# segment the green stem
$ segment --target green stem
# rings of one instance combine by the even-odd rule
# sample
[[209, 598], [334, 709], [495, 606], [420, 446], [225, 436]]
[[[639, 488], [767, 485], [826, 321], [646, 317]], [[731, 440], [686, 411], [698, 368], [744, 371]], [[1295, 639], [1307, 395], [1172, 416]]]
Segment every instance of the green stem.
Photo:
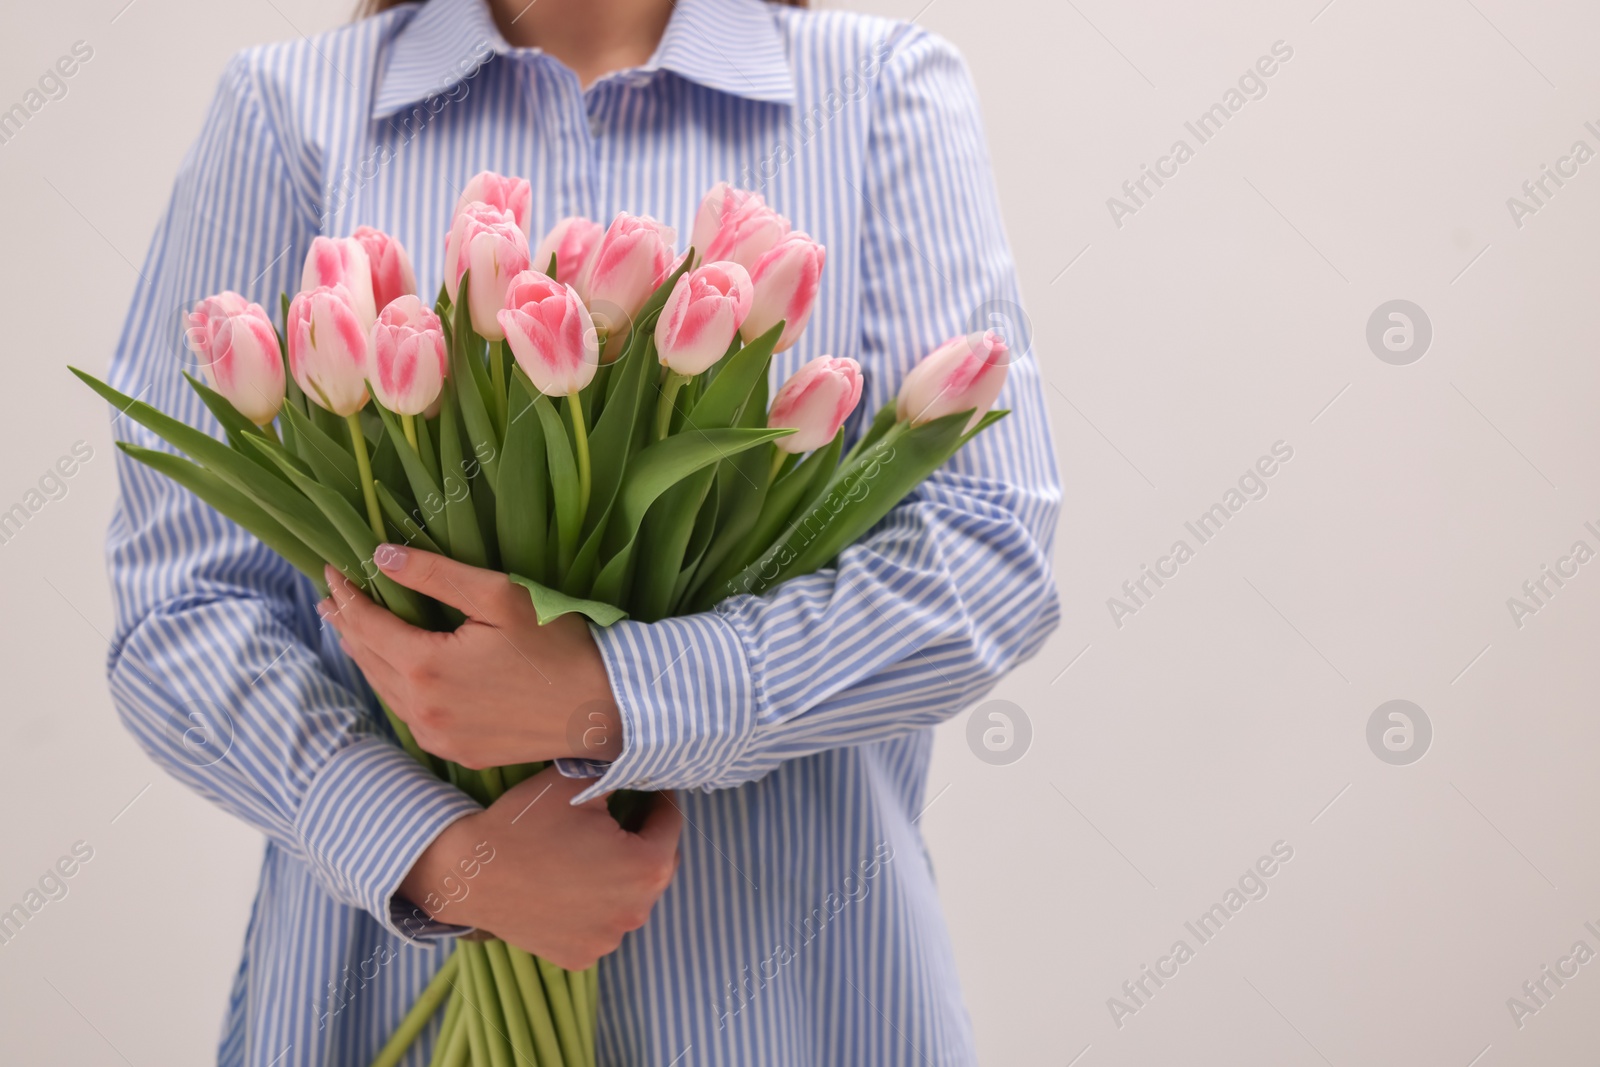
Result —
[[583, 1063], [591, 1066], [595, 1061], [595, 1037], [591, 1019], [588, 991], [587, 971], [568, 971], [566, 976], [577, 1022], [584, 1055]]
[[491, 940], [483, 943], [486, 956], [491, 969], [495, 988], [507, 1027], [508, 1038], [517, 1064], [537, 1065], [529, 1024], [509, 958], [506, 943], [496, 940]]
[[371, 1067], [395, 1067], [433, 1016], [451, 987], [452, 980], [459, 966], [458, 952], [450, 956], [435, 974], [372, 1063]]
[[408, 442], [420, 456], [421, 451], [418, 441], [415, 425], [415, 416], [410, 414], [402, 414], [401, 419], [404, 434]]
[[489, 348], [490, 371], [499, 426], [503, 434], [507, 415], [508, 397], [505, 370], [505, 340], [500, 340], [492, 343]]
[[458, 986], [453, 985], [453, 994], [450, 998], [439, 1034], [436, 1040], [434, 1050], [429, 1062], [429, 1067], [443, 1067], [449, 1061], [451, 1046], [460, 1041], [464, 1050], [466, 1037], [462, 1015], [464, 1000]]
[[781, 470], [790, 457], [790, 454], [780, 449], [775, 448], [769, 474], [769, 485], [777, 480]]
[[357, 461], [358, 473], [366, 504], [369, 522], [373, 531], [380, 543], [387, 540], [380, 508], [373, 483], [373, 476], [365, 439], [360, 423], [359, 413], [353, 412], [346, 419], [351, 441], [352, 450]]
[[569, 1064], [583, 1064], [583, 1045], [570, 994], [563, 969], [548, 961], [535, 957], [539, 969], [560, 1041], [565, 1062]]
[[264, 436], [276, 443], [282, 443], [274, 423], [269, 422], [259, 427]]
[[587, 512], [591, 491], [591, 465], [586, 422], [579, 396], [575, 393], [568, 393], [567, 399], [574, 437], [575, 454], [579, 478], [580, 503], [579, 516], [585, 516]]
[[469, 1062], [480, 1067], [488, 1067], [490, 1060], [487, 1033], [487, 1024], [483, 1007], [484, 996], [477, 986], [475, 970], [468, 963], [469, 942], [460, 941], [457, 952], [462, 956], [463, 964], [460, 970], [462, 982], [460, 987], [464, 1001], [462, 1023], [467, 1035], [469, 1051]]
[[688, 381], [688, 377], [669, 370], [661, 385], [655, 422], [654, 440], [664, 439], [667, 435], [677, 395], [684, 383]]
[[599, 963], [597, 962], [585, 972], [590, 1013], [590, 1018], [588, 1022], [589, 1030], [593, 1037], [593, 1042], [597, 1044], [598, 1037], [597, 1033], [599, 1009]]
[[424, 766], [431, 769], [433, 765], [427, 753], [420, 746], [406, 723], [398, 717], [380, 696], [379, 701], [388, 721], [406, 752]]
[[539, 1062], [542, 1067], [562, 1067], [561, 1048], [548, 1002], [534, 957], [516, 946], [509, 946], [508, 954], [522, 998]]
[[[484, 944], [476, 941], [465, 941], [463, 947], [467, 954], [467, 962], [473, 973], [478, 1009], [484, 1021], [484, 1033], [487, 1055], [486, 1067], [514, 1067], [512, 1051]], [[480, 1062], [474, 1057], [474, 1065]]]

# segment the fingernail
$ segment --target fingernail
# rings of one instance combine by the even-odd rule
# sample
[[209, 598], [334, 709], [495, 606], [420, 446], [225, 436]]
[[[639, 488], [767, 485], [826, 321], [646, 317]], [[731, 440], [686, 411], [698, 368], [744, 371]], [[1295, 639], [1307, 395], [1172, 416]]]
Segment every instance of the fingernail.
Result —
[[375, 550], [373, 559], [379, 568], [387, 572], [397, 572], [403, 568], [407, 560], [408, 550], [404, 547], [387, 543], [379, 545]]
[[337, 583], [341, 576], [340, 572], [336, 568], [331, 565], [325, 565], [324, 573], [325, 581], [331, 589], [337, 588]]
[[330, 618], [336, 613], [336, 607], [331, 598], [320, 601], [315, 607], [318, 616], [326, 620]]

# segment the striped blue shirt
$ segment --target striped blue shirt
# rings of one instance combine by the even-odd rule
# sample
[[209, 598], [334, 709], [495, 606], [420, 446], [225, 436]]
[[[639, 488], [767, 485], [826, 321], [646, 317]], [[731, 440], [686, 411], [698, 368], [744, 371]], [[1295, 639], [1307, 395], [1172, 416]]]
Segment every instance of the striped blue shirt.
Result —
[[[468, 177], [486, 168], [532, 180], [534, 236], [570, 213], [607, 221], [620, 209], [662, 218], [687, 238], [700, 196], [718, 179], [753, 188], [829, 249], [818, 306], [802, 342], [776, 360], [775, 381], [821, 353], [857, 358], [868, 374], [862, 411], [879, 408], [915, 360], [945, 339], [1014, 312], [1019, 299], [972, 86], [960, 56], [945, 42], [912, 25], [859, 15], [766, 6], [753, 0], [680, 0], [651, 61], [582, 87], [571, 71], [538, 50], [508, 46], [481, 0], [429, 0], [314, 37], [252, 49], [231, 60], [154, 239], [111, 371], [116, 387], [214, 432], [218, 429], [185, 383], [180, 314], [203, 295], [230, 288], [275, 309], [314, 236], [370, 224], [397, 235], [413, 254], [423, 294], [438, 290], [449, 212]], [[1060, 496], [1037, 371], [1024, 337], [1009, 337], [1017, 358], [1000, 402], [1015, 413], [986, 431], [829, 569], [691, 617], [615, 625], [597, 636], [623, 716], [624, 749], [595, 787], [685, 790], [681, 870], [647, 923], [601, 964], [600, 1062], [639, 1065], [968, 1064], [975, 1047], [918, 822], [934, 731], [1040, 646], [1059, 615], [1047, 560]], [[474, 802], [409, 760], [393, 741], [363, 680], [313, 613], [313, 587], [252, 538], [166, 479], [120, 456], [121, 495], [107, 548], [117, 610], [110, 683], [125, 724], [171, 774], [267, 835], [266, 861], [219, 1047], [221, 1064], [364, 1065], [444, 958], [457, 927], [411, 924], [395, 889], [421, 850]], [[152, 435], [117, 417], [118, 436], [154, 448]], [[405, 1063], [426, 1063], [437, 1020]]]

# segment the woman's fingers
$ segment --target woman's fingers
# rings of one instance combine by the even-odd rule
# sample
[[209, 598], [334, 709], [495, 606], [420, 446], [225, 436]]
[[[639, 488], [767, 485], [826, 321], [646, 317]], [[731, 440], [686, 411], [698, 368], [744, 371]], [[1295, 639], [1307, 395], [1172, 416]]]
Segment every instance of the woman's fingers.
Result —
[[520, 596], [523, 603], [529, 602], [526, 594], [512, 584], [503, 573], [478, 568], [435, 554], [413, 548], [386, 544], [378, 546], [373, 561], [389, 577], [398, 583], [456, 608], [472, 618], [497, 626], [509, 621], [516, 604], [512, 596]]
[[440, 635], [411, 626], [386, 609], [375, 604], [335, 570], [328, 568], [328, 579], [333, 609], [325, 611], [319, 605], [319, 615], [344, 638], [353, 639], [393, 666], [416, 662], [433, 648]]

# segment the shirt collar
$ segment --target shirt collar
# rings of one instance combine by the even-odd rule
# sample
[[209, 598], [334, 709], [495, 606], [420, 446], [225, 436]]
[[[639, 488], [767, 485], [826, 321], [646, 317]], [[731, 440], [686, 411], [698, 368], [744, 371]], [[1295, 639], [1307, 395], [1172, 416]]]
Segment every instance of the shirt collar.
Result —
[[[677, 0], [660, 44], [642, 70], [668, 70], [705, 87], [756, 101], [792, 104], [795, 97], [794, 80], [776, 18], [760, 0]], [[396, 32], [374, 96], [373, 116], [380, 119], [392, 116], [406, 106], [443, 93], [470, 77], [488, 59], [516, 51], [498, 31], [486, 0], [426, 0]]]

